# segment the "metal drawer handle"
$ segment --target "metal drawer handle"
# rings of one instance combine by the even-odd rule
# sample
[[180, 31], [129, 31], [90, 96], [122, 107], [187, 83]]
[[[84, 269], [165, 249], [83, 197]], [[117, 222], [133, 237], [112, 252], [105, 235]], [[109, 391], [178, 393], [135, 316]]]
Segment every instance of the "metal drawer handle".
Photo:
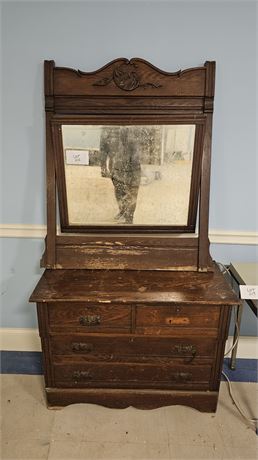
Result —
[[86, 353], [89, 353], [93, 351], [93, 345], [89, 343], [81, 343], [74, 342], [71, 346], [72, 350], [76, 352], [82, 351]]
[[91, 371], [74, 371], [73, 374], [73, 378], [76, 379], [85, 379], [92, 380], [93, 377], [91, 373], [89, 372]]
[[193, 345], [176, 345], [173, 347], [173, 351], [177, 352], [179, 355], [183, 355], [183, 357], [186, 353], [190, 353], [193, 355], [189, 357], [189, 360], [187, 360], [187, 364], [188, 363], [192, 362], [196, 355], [197, 351], [196, 347]]
[[101, 317], [98, 315], [87, 315], [85, 316], [81, 316], [79, 319], [79, 323], [84, 326], [92, 326], [99, 325], [101, 320]]

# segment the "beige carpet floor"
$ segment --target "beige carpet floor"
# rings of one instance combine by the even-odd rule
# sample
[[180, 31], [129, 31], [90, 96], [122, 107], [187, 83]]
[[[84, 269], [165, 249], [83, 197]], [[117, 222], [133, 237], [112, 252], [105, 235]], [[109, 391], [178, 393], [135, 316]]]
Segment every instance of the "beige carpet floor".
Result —
[[[174, 459], [178, 460], [185, 459], [242, 459], [256, 459], [258, 455], [258, 439], [253, 428], [240, 416], [230, 398], [226, 383], [222, 383], [217, 414], [202, 413], [190, 408], [178, 406], [171, 406], [148, 411], [139, 410], [132, 407], [120, 410], [85, 404], [72, 405], [60, 410], [48, 410], [44, 401], [43, 376], [19, 375], [1, 375], [1, 402], [2, 446], [1, 459], [50, 459], [92, 459], [151, 459], [155, 460]], [[248, 415], [252, 417], [257, 416], [258, 385], [254, 383], [232, 383], [233, 389], [237, 398]]]

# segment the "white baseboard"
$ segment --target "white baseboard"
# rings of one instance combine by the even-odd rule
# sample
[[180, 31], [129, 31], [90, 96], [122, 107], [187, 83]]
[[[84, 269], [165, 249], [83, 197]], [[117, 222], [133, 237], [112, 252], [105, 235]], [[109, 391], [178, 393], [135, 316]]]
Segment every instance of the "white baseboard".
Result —
[[[227, 230], [223, 230], [210, 229], [209, 234], [209, 239], [212, 244], [251, 245], [258, 245], [258, 232], [243, 231]], [[47, 229], [45, 225], [21, 224], [0, 224], [0, 237], [13, 238], [37, 238], [41, 239], [44, 238], [47, 232]], [[59, 227], [56, 231], [60, 232]]]
[[[239, 338], [239, 340], [237, 350], [237, 357], [239, 358], [254, 359], [258, 359], [258, 337], [244, 336], [243, 336]], [[229, 350], [233, 343], [233, 337], [231, 336], [230, 335], [227, 341], [225, 349], [225, 353]], [[226, 357], [231, 357], [231, 352], [228, 356]]]
[[[41, 351], [41, 345], [40, 340], [37, 329], [13, 328], [0, 328], [0, 349], [10, 351]], [[237, 358], [258, 359], [258, 337], [252, 337], [242, 336], [239, 341], [237, 354]], [[233, 338], [229, 336], [226, 346], [226, 352], [231, 347]]]
[[0, 237], [5, 238], [34, 238], [41, 239], [45, 238], [47, 231], [47, 227], [44, 225], [37, 225], [9, 224], [0, 224]]
[[225, 230], [217, 230], [209, 229], [209, 239], [211, 244], [215, 244], [246, 245], [258, 245], [258, 232], [239, 231], [229, 230], [231, 231]]
[[40, 341], [38, 329], [26, 328], [0, 328], [0, 349], [8, 351], [41, 351], [41, 341]]

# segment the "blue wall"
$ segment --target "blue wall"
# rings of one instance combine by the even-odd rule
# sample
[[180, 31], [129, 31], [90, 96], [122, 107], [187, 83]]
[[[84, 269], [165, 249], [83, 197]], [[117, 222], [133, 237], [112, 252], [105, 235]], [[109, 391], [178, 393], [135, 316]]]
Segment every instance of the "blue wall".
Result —
[[[43, 90], [43, 59], [54, 59], [57, 65], [75, 67], [87, 71], [95, 70], [109, 61], [118, 57], [142, 57], [164, 70], [170, 71], [201, 65], [207, 60], [217, 60], [211, 192], [210, 228], [219, 230], [256, 231], [255, 194], [256, 181], [255, 118], [255, 87], [256, 79], [255, 60], [255, 2], [207, 1], [120, 1], [64, 2], [60, 1], [2, 2], [2, 73], [4, 118], [3, 123], [3, 159], [5, 171], [2, 182], [5, 198], [2, 209], [2, 224], [45, 224], [44, 113]], [[8, 239], [2, 239], [4, 255], [3, 284], [2, 288], [4, 304], [2, 319], [4, 327], [35, 327], [36, 321], [33, 306], [27, 304], [27, 299], [40, 274], [39, 261], [43, 247], [43, 241], [30, 239]], [[235, 260], [254, 261], [255, 257], [254, 246], [213, 245], [212, 250], [213, 257], [226, 263]], [[243, 325], [243, 334], [254, 334], [253, 318], [247, 318]]]

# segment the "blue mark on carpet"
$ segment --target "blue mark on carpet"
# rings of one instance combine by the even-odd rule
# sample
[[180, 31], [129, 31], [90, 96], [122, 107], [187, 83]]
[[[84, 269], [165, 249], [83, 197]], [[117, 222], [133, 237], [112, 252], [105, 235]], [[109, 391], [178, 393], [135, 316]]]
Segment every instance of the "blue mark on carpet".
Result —
[[38, 375], [43, 374], [42, 365], [42, 352], [8, 351], [0, 351], [1, 367], [1, 374], [21, 374]]
[[230, 358], [225, 358], [224, 363], [223, 370], [228, 377], [230, 381], [237, 382], [251, 382], [258, 383], [258, 359], [249, 359], [237, 358], [236, 363], [236, 369], [231, 371], [230, 366]]

